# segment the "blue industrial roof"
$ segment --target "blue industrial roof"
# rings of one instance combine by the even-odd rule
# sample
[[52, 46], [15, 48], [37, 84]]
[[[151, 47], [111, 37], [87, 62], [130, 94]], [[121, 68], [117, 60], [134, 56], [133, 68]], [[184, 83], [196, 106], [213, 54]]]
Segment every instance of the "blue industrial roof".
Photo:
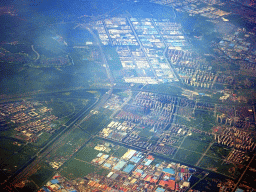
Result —
[[96, 156], [99, 157], [100, 157], [104, 154], [102, 153], [100, 153]]
[[135, 171], [142, 174], [143, 172], [143, 170], [139, 169], [138, 169]]
[[165, 190], [165, 189], [158, 187], [156, 190], [156, 192], [164, 192]]
[[175, 177], [171, 177], [170, 180], [174, 180], [175, 182]]
[[51, 183], [56, 184], [60, 182], [56, 179], [52, 179], [54, 180], [51, 180]]
[[132, 162], [137, 163], [142, 159], [140, 157], [134, 156], [129, 160]]
[[175, 170], [171, 168], [164, 168], [163, 171], [164, 172], [170, 173], [171, 174], [175, 174]]
[[106, 163], [102, 166], [109, 168], [111, 167], [111, 164], [107, 163]]
[[152, 161], [153, 160], [147, 160], [145, 163], [146, 166], [150, 165]]
[[126, 166], [123, 171], [127, 173], [130, 173], [133, 169], [135, 166], [136, 165], [130, 164]]
[[46, 192], [51, 192], [48, 188], [44, 186], [44, 187], [41, 188]]

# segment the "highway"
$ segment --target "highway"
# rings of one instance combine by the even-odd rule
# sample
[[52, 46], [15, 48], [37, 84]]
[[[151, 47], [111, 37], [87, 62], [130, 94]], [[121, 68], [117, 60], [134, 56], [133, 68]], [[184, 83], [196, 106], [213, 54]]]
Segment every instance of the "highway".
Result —
[[112, 88], [114, 85], [114, 78], [113, 78], [110, 70], [109, 67], [108, 63], [102, 48], [101, 43], [99, 39], [92, 30], [88, 27], [85, 28], [93, 35], [93, 36], [97, 43], [97, 44], [99, 47], [101, 54], [102, 58], [103, 66], [105, 66], [108, 78], [110, 80], [111, 86]]

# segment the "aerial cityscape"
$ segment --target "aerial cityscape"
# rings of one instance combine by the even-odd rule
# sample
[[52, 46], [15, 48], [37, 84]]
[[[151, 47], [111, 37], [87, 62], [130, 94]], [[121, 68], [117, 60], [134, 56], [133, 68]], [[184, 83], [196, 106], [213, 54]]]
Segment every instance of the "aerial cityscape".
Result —
[[78, 0], [71, 1], [63, 0], [49, 1], [33, 0], [0, 2], [1, 35], [0, 44], [0, 190], [8, 192], [191, 192], [256, 192], [256, 14], [256, 1], [252, 0]]

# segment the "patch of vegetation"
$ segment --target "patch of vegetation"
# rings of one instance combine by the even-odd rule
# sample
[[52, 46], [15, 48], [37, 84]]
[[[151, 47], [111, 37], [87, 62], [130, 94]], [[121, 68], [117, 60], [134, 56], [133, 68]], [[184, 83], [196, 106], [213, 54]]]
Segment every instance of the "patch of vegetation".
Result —
[[61, 175], [62, 175], [70, 179], [82, 178], [91, 173], [97, 174], [105, 176], [107, 175], [109, 171], [105, 169], [101, 168], [98, 167], [89, 163], [81, 161], [77, 159], [71, 159], [64, 167], [61, 171]]
[[52, 134], [45, 132], [43, 132], [35, 143], [34, 145], [38, 146], [42, 146], [43, 145], [51, 138]]
[[149, 131], [153, 128], [149, 127], [144, 127], [146, 128], [141, 129], [141, 133], [140, 131], [139, 136], [149, 138], [149, 137], [153, 137], [155, 134], [156, 133]]
[[87, 119], [82, 123], [81, 124], [81, 128], [89, 134], [94, 134], [101, 130], [107, 123], [109, 121], [105, 113], [99, 111], [97, 114], [93, 114]]
[[188, 137], [187, 137], [181, 146], [182, 147], [186, 149], [202, 153], [206, 150], [209, 145], [209, 143], [203, 142], [202, 142], [200, 138], [192, 139], [194, 138]]
[[224, 146], [220, 146], [216, 144], [212, 146], [211, 147], [207, 152], [207, 155], [218, 158], [223, 159], [225, 159], [228, 155], [230, 153], [231, 149], [223, 147]]
[[177, 115], [176, 121], [178, 124], [182, 124], [187, 126], [188, 127], [192, 127], [203, 131], [210, 132], [213, 126], [216, 125], [216, 121], [214, 116], [213, 113], [214, 112], [209, 111], [196, 109], [195, 112], [194, 119], [188, 119], [184, 117], [178, 116]]
[[231, 163], [224, 162], [218, 167], [217, 172], [227, 175], [234, 178], [239, 178], [243, 172], [244, 169], [242, 168], [238, 168], [235, 164]]
[[54, 170], [51, 168], [46, 164], [42, 164], [40, 168], [38, 169], [36, 173], [32, 175], [29, 179], [33, 180], [36, 185], [38, 186], [42, 186], [46, 181], [47, 180], [54, 174]]
[[118, 71], [122, 69], [123, 68], [120, 60], [119, 57], [118, 53], [116, 51], [116, 47], [110, 46], [104, 46], [104, 51], [107, 58], [109, 67], [111, 71]]
[[120, 158], [126, 153], [128, 149], [125, 147], [121, 146], [120, 145], [118, 149], [114, 151], [113, 156]]
[[66, 159], [67, 159], [76, 152], [76, 149], [80, 147], [86, 142], [89, 137], [89, 135], [87, 134], [82, 130], [78, 128], [76, 128], [64, 139], [61, 146], [56, 150], [52, 153], [50, 158], [53, 159], [56, 157], [62, 157]]
[[197, 162], [199, 158], [200, 160], [201, 154], [197, 153], [187, 150], [179, 149], [176, 154], [174, 159], [179, 161], [182, 162], [183, 162], [190, 165], [195, 165]]
[[159, 84], [157, 85], [146, 85], [145, 88], [147, 90], [154, 92], [166, 94], [170, 95], [179, 96], [182, 94], [182, 89], [176, 86], [175, 86], [168, 84]]
[[224, 160], [209, 157], [205, 156], [201, 161], [199, 164], [200, 167], [215, 171], [217, 171], [217, 170], [221, 165], [223, 161]]
[[0, 159], [0, 166], [3, 171], [5, 175], [11, 175], [25, 164], [38, 150], [38, 149], [29, 144], [28, 145], [24, 145], [24, 144], [11, 139], [9, 139], [1, 138], [1, 141], [5, 142], [1, 144], [0, 153], [1, 154]]
[[96, 158], [96, 157], [100, 151], [94, 149], [94, 148], [87, 146], [83, 148], [76, 154], [75, 158], [78, 159], [85, 161], [89, 163], [95, 158]]

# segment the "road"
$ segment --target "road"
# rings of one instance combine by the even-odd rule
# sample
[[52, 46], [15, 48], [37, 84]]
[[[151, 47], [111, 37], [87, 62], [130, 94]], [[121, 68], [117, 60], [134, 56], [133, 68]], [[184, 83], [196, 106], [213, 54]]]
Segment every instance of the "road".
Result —
[[154, 74], [156, 80], [157, 78], [157, 76], [155, 71], [152, 66], [149, 58], [144, 49], [144, 47], [141, 42], [132, 24], [133, 23], [131, 23], [129, 18], [127, 18], [127, 20], [136, 38], [140, 46], [140, 50], [142, 51], [146, 58], [149, 64], [151, 70]]
[[[166, 52], [167, 52], [169, 46], [168, 45], [165, 41], [162, 34], [157, 27], [154, 21], [151, 19], [151, 21], [153, 24], [159, 35], [160, 35], [163, 42], [165, 46], [165, 48], [163, 52], [163, 55], [169, 66], [171, 70], [173, 75], [174, 75], [175, 79], [175, 80], [179, 81], [180, 79], [177, 73], [173, 68], [172, 64], [171, 64], [166, 56]], [[175, 13], [175, 17], [176, 19], [176, 15]]]
[[114, 79], [109, 68], [109, 66], [106, 58], [102, 48], [101, 43], [99, 39], [92, 30], [88, 27], [85, 28], [93, 35], [93, 36], [97, 43], [97, 44], [99, 47], [101, 54], [102, 58], [103, 66], [105, 66], [108, 78], [110, 80], [111, 86], [112, 88], [114, 85]]
[[244, 171], [235, 185], [232, 191], [233, 192], [235, 192], [243, 177], [250, 166], [250, 165], [254, 159], [256, 155], [256, 154], [254, 154], [250, 161], [247, 165]]
[[185, 191], [188, 192], [199, 183], [207, 177], [209, 173], [207, 171], [204, 176], [201, 178], [200, 179], [199, 181], [198, 181], [192, 186], [188, 189]]
[[201, 161], [204, 157], [208, 151], [214, 143], [215, 142], [211, 142], [208, 147], [202, 155], [195, 165], [198, 166]]
[[32, 50], [36, 53], [37, 57], [35, 60], [36, 61], [40, 58], [40, 54], [34, 49], [34, 45], [31, 45]]
[[129, 96], [123, 104], [119, 107], [117, 108], [119, 109], [117, 109], [111, 114], [110, 119], [112, 119], [125, 105], [131, 100], [132, 96], [132, 92], [130, 89], [128, 95], [129, 93]]

